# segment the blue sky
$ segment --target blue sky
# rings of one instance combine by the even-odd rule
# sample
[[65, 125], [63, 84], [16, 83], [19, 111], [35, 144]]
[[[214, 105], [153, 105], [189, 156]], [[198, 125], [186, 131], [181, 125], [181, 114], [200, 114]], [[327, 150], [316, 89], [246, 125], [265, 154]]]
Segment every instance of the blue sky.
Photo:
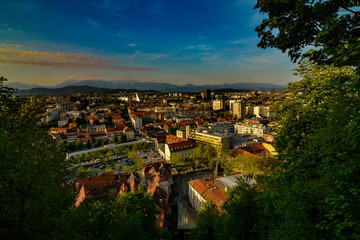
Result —
[[256, 2], [252, 0], [153, 0], [89, 0], [85, 1], [69, 0], [43, 0], [33, 1], [5, 0], [0, 2], [0, 73], [12, 82], [20, 82], [30, 84], [53, 85], [71, 79], [80, 80], [84, 79], [125, 80], [164, 82], [179, 84], [211, 84], [245, 82], [264, 82], [282, 84], [297, 80], [292, 74], [292, 69], [297, 66], [291, 63], [286, 55], [275, 49], [260, 49], [256, 47], [258, 41], [255, 27], [261, 20], [262, 16], [252, 8]]

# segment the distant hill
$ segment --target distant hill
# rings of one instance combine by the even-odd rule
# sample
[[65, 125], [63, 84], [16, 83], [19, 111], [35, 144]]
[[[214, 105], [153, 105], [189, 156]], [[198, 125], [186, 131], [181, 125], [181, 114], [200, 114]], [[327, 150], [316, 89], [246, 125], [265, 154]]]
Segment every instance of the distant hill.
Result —
[[16, 95], [28, 95], [42, 93], [49, 95], [71, 94], [81, 93], [84, 94], [105, 93], [111, 94], [112, 93], [118, 93], [119, 91], [120, 90], [112, 89], [99, 88], [87, 86], [66, 86], [68, 87], [56, 88], [34, 88], [27, 90], [20, 90], [16, 92]]
[[9, 87], [21, 90], [29, 90], [29, 89], [41, 87], [42, 86], [37, 85], [33, 85], [25, 84], [18, 82], [5, 82], [4, 84], [8, 86]]
[[[127, 80], [116, 80], [112, 81], [98, 80], [69, 80], [55, 86], [49, 87], [44, 87], [36, 86], [35, 88], [25, 84], [17, 83], [8, 83], [7, 85], [22, 90], [32, 90], [34, 94], [40, 91], [45, 91], [49, 94], [59, 94], [64, 91], [73, 92], [96, 91], [102, 91], [111, 92], [111, 89], [116, 91], [115, 92], [126, 89], [133, 89], [145, 91], [150, 90], [166, 92], [188, 92], [203, 91], [204, 89], [217, 90], [222, 89], [245, 90], [243, 89], [252, 90], [269, 90], [273, 88], [280, 90], [286, 89], [284, 85], [279, 85], [268, 83], [241, 83], [205, 85], [196, 85], [190, 84], [182, 85], [178, 85], [166, 83], [148, 82], [142, 82]], [[27, 94], [27, 93], [19, 90], [19, 94]], [[89, 88], [84, 89], [85, 85]]]
[[58, 85], [55, 87], [62, 87], [70, 85], [75, 86], [83, 85], [102, 88], [117, 89], [127, 89], [150, 90], [148, 89], [167, 92], [179, 92], [202, 91], [205, 89], [215, 90], [218, 89], [240, 89], [263, 90], [268, 90], [273, 88], [278, 89], [282, 89], [286, 87], [283, 85], [279, 85], [268, 83], [238, 83], [226, 84], [204, 85], [196, 85], [190, 84], [182, 85], [178, 85], [166, 83], [148, 82], [142, 82], [126, 80], [116, 80], [112, 81], [98, 80], [85, 80], [71, 81], [69, 80]]

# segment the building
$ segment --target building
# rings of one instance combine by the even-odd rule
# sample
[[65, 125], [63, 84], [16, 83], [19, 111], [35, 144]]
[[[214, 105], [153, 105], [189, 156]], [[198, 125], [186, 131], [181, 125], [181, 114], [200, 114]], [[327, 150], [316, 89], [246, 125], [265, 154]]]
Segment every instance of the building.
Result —
[[246, 106], [246, 115], [250, 115], [250, 116], [254, 115], [254, 106]]
[[234, 133], [234, 122], [215, 122], [210, 125], [210, 128], [216, 133], [224, 134], [227, 135], [233, 133]]
[[270, 117], [272, 116], [271, 107], [269, 106], [254, 106], [254, 115], [256, 115], [258, 117]]
[[237, 117], [239, 119], [244, 119], [246, 114], [246, 103], [243, 99], [242, 101], [234, 102], [233, 105], [233, 117]]
[[134, 130], [133, 129], [126, 126], [126, 128], [125, 126], [122, 130], [123, 134], [124, 132], [127, 138], [127, 140], [130, 140], [135, 138], [134, 134]]
[[71, 111], [73, 110], [74, 104], [71, 102], [67, 102], [69, 103], [62, 103], [61, 106], [61, 110], [62, 112]]
[[214, 178], [196, 179], [188, 182], [189, 188], [189, 201], [192, 207], [198, 212], [202, 207], [203, 203], [205, 203], [207, 199], [211, 199], [214, 204], [218, 207], [220, 211], [223, 204], [228, 198], [228, 193], [233, 187], [237, 185], [238, 178], [241, 178], [246, 181], [250, 184], [255, 184], [254, 180], [246, 178], [244, 174], [232, 174], [234, 175], [223, 176], [219, 176]]
[[166, 143], [165, 146], [165, 159], [168, 161], [175, 157], [183, 158], [193, 156], [191, 155], [195, 154], [195, 149], [197, 146], [198, 145], [194, 142], [190, 140], [187, 140], [187, 141], [176, 143], [170, 143], [172, 144]]
[[135, 192], [140, 183], [147, 187], [147, 191], [154, 201], [156, 212], [156, 225], [161, 229], [163, 228], [166, 213], [168, 206], [168, 200], [170, 193], [170, 187], [172, 183], [171, 174], [171, 167], [169, 163], [161, 162], [154, 163], [148, 164], [138, 172], [123, 173], [115, 174], [111, 172], [76, 180], [69, 183], [73, 186], [73, 191], [78, 194], [76, 200], [76, 206], [79, 206], [86, 197], [90, 197], [96, 200], [102, 201], [113, 200], [119, 195], [125, 192]]
[[246, 134], [255, 135], [255, 136], [263, 138], [265, 134], [269, 133], [271, 130], [271, 128], [266, 125], [255, 122], [242, 122], [234, 125], [235, 133], [241, 135]]
[[233, 104], [238, 100], [232, 99], [230, 100], [229, 101], [229, 109], [232, 110], [233, 110]]
[[215, 148], [216, 150], [220, 150], [224, 147], [228, 149], [230, 148], [230, 142], [231, 136], [228, 135], [226, 136], [222, 134], [216, 133], [196, 132], [195, 133], [195, 139], [197, 143], [204, 144], [209, 144]]
[[58, 122], [58, 127], [61, 128], [68, 124], [69, 119], [65, 117], [61, 118]]
[[214, 100], [213, 103], [213, 110], [223, 110], [224, 108], [224, 101], [220, 99], [221, 100]]
[[209, 89], [205, 89], [204, 91], [204, 95], [203, 95], [205, 100], [210, 100], [211, 98], [211, 90]]
[[88, 133], [102, 132], [106, 132], [106, 125], [104, 124], [100, 124], [102, 125], [87, 125], [86, 130], [87, 128]]
[[53, 121], [59, 119], [61, 111], [61, 109], [59, 108], [49, 108], [46, 110], [47, 114], [44, 119], [45, 123], [50, 123], [48, 122]]
[[179, 129], [177, 130], [176, 131], [176, 135], [177, 137], [186, 138], [186, 130], [184, 129]]
[[135, 130], [137, 130], [141, 128], [142, 128], [142, 118], [141, 118], [136, 115], [132, 114], [130, 117], [132, 124], [133, 125]]
[[164, 136], [161, 136], [157, 138], [156, 143], [156, 148], [161, 156], [167, 161], [169, 161], [174, 157], [178, 157], [182, 158], [184, 157], [188, 157], [194, 154], [196, 150], [197, 144], [194, 142], [188, 139], [179, 137], [172, 135], [168, 135]]

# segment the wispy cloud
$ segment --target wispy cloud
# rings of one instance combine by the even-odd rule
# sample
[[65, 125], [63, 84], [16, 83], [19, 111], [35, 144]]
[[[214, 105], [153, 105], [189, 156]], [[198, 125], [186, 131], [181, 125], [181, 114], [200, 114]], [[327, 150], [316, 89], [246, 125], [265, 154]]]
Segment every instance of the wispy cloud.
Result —
[[145, 53], [141, 51], [136, 51], [135, 53], [131, 54], [122, 54], [115, 56], [122, 61], [123, 60], [139, 62], [141, 61], [142, 62], [155, 61], [159, 59], [168, 58], [169, 56], [169, 55], [161, 53]]
[[138, 45], [134, 43], [130, 43], [128, 46], [132, 47], [136, 47]]
[[193, 45], [186, 47], [186, 49], [195, 50], [201, 50], [206, 51], [211, 50], [211, 47], [208, 45], [202, 44], [198, 44], [200, 45]]
[[249, 25], [252, 27], [259, 25], [262, 21], [262, 20], [266, 18], [266, 16], [257, 11], [257, 12], [253, 14], [249, 21]]
[[243, 38], [232, 41], [228, 41], [227, 43], [237, 45], [255, 46], [255, 48], [258, 41], [259, 41], [257, 37], [249, 37], [247, 38]]
[[118, 61], [111, 60], [101, 59], [95, 56], [88, 54], [73, 53], [51, 52], [31, 51], [23, 50], [20, 48], [15, 48], [10, 46], [6, 47], [0, 47], [0, 64], [14, 65], [35, 66], [63, 67], [70, 68], [95, 68], [102, 69], [125, 70], [155, 70], [152, 68], [147, 67], [129, 66], [121, 66], [117, 65]]
[[132, 80], [133, 79], [128, 78], [128, 77], [112, 78], [105, 77], [101, 75], [93, 74], [84, 74], [80, 75], [72, 76], [67, 77], [67, 81], [71, 80], [72, 81], [77, 81], [92, 80], [96, 80], [113, 81], [119, 81], [124, 82]]
[[103, 25], [96, 21], [92, 19], [88, 18], [87, 21], [90, 25], [90, 26], [96, 30], [101, 29], [99, 28], [103, 28]]
[[22, 33], [22, 31], [15, 28], [7, 24], [2, 24], [2, 28], [1, 26], [0, 29], [2, 29], [9, 32], [13, 32]]

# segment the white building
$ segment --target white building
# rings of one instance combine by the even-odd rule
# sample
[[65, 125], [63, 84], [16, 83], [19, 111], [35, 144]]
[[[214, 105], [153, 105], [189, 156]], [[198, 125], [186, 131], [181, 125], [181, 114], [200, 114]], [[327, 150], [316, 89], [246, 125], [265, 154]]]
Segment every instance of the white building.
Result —
[[254, 180], [248, 178], [242, 174], [233, 174], [226, 176], [220, 176], [213, 178], [198, 179], [192, 180], [188, 182], [189, 190], [189, 201], [192, 207], [197, 211], [201, 209], [203, 204], [206, 200], [210, 198], [215, 205], [220, 209], [225, 202], [228, 198], [228, 193], [233, 187], [237, 185], [238, 178], [241, 178], [249, 184], [252, 185], [256, 184]]
[[137, 131], [139, 129], [142, 128], [142, 119], [139, 117], [133, 114], [133, 115], [130, 116], [132, 124]]
[[254, 109], [254, 115], [256, 115], [258, 117], [262, 116], [266, 117], [270, 117], [272, 116], [272, 112], [269, 110], [272, 109], [268, 106], [255, 106]]
[[104, 124], [100, 125], [88, 125], [87, 128], [88, 133], [101, 132], [106, 132], [106, 125]]
[[122, 131], [124, 132], [127, 138], [127, 140], [134, 139], [134, 130], [128, 127], [125, 127]]
[[196, 150], [197, 144], [194, 142], [185, 138], [178, 137], [173, 135], [165, 135], [167, 136], [158, 137], [157, 140], [156, 147], [159, 153], [166, 161], [170, 161], [172, 157], [188, 157], [194, 154]]
[[222, 100], [214, 100], [213, 103], [213, 110], [220, 110], [224, 109], [224, 101]]
[[238, 123], [234, 125], [235, 133], [238, 134], [242, 135], [243, 134], [247, 134], [254, 135], [258, 137], [264, 137], [264, 134], [269, 133], [271, 130], [271, 128], [266, 125], [254, 123], [244, 122], [240, 123]]
[[68, 124], [69, 119], [65, 117], [61, 118], [58, 122], [58, 126], [59, 128], [63, 127], [67, 124]]
[[49, 108], [46, 110], [47, 114], [44, 120], [45, 120], [45, 123], [50, 123], [48, 122], [53, 121], [59, 119], [61, 111], [61, 109], [59, 108]]
[[183, 158], [192, 156], [195, 152], [196, 150], [197, 144], [189, 140], [187, 141], [176, 143], [170, 143], [172, 144], [166, 143], [165, 146], [165, 157], [166, 161], [170, 161], [172, 157], [178, 157]]

